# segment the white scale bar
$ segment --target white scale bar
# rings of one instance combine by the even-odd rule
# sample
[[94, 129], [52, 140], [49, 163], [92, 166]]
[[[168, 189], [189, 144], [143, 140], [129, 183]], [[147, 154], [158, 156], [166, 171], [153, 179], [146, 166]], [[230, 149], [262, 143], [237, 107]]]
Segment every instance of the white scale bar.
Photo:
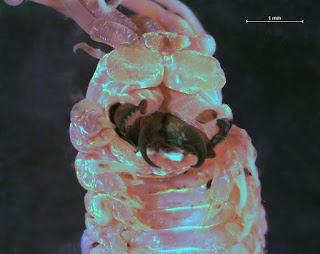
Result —
[[304, 23], [304, 20], [298, 20], [296, 21], [292, 20], [294, 21], [286, 20], [277, 20], [279, 21], [275, 20], [266, 21], [260, 20], [262, 21], [256, 20], [246, 20], [246, 23]]

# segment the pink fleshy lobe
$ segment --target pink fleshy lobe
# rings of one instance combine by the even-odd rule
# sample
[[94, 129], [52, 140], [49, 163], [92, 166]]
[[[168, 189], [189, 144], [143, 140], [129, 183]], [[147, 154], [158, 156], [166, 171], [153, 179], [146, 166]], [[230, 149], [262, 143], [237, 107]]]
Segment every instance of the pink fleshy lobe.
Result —
[[139, 84], [140, 88], [147, 88], [156, 86], [160, 84], [163, 78], [163, 67], [162, 63], [161, 56], [157, 51], [147, 49], [145, 46], [139, 45], [125, 45], [119, 47], [115, 50], [108, 54], [104, 62], [106, 66], [109, 76], [114, 80], [126, 84]]
[[215, 52], [216, 48], [216, 44], [215, 41], [213, 37], [207, 34], [203, 35], [191, 36], [190, 39], [191, 43], [190, 47], [186, 48], [189, 50], [194, 50], [209, 56], [212, 56]]
[[102, 147], [111, 142], [111, 141], [115, 136], [113, 131], [112, 126], [106, 119], [103, 110], [86, 99], [84, 99], [78, 103], [74, 106], [71, 113], [71, 117], [70, 134], [71, 140], [75, 148], [79, 151], [88, 153], [94, 151], [98, 147]]
[[189, 37], [185, 35], [179, 35], [174, 33], [166, 32], [151, 32], [143, 34], [143, 38], [144, 44], [147, 48], [163, 54], [171, 54], [177, 51], [179, 51], [185, 49], [189, 47], [191, 43]]
[[164, 83], [171, 89], [183, 92], [183, 93], [194, 94], [201, 91], [207, 91], [221, 89], [225, 85], [226, 81], [224, 73], [220, 66], [219, 62], [214, 58], [196, 51], [190, 50], [184, 51], [179, 51], [171, 55], [164, 57], [165, 74], [164, 75]]
[[123, 241], [123, 240], [120, 236], [120, 234], [124, 227], [122, 223], [117, 222], [116, 220], [112, 220], [112, 221], [108, 226], [104, 227], [103, 227], [98, 224], [97, 223], [94, 218], [87, 214], [86, 217], [86, 224], [88, 235], [90, 235], [92, 239], [96, 242], [101, 244], [100, 249], [101, 247], [106, 250], [108, 251], [105, 253], [125, 253], [126, 245]]
[[91, 244], [93, 244], [96, 242], [89, 236], [91, 235], [89, 235], [87, 230], [86, 229], [83, 233], [81, 240], [81, 249], [83, 253], [90, 253], [90, 251], [95, 247]]
[[[162, 93], [159, 88], [147, 89], [140, 89], [141, 87], [137, 84], [133, 82], [130, 84], [125, 84], [118, 81], [114, 81], [110, 76], [105, 63], [106, 58], [101, 59], [91, 80], [88, 89], [86, 97], [91, 102], [99, 105], [106, 110], [104, 112], [108, 112], [111, 106], [117, 103], [130, 103], [136, 105], [140, 104], [140, 101], [145, 99], [149, 102], [147, 109], [146, 114], [151, 114], [157, 110], [163, 103], [164, 98]], [[110, 121], [108, 113], [105, 118]]]
[[76, 171], [78, 179], [82, 187], [93, 192], [102, 192], [114, 196], [121, 192], [126, 192], [126, 186], [120, 176], [111, 172], [108, 172], [109, 162], [104, 160], [100, 160], [94, 155], [88, 155], [82, 153], [77, 156], [75, 166], [76, 164]]
[[212, 92], [211, 96], [207, 95], [207, 98], [199, 94], [188, 94], [177, 92], [179, 91], [171, 90], [169, 92], [170, 97], [175, 99], [171, 101], [168, 106], [168, 110], [182, 119], [193, 126], [204, 132], [208, 137], [212, 137], [218, 131], [218, 127], [216, 125], [216, 119], [205, 124], [199, 123], [196, 119], [200, 112], [207, 110], [214, 109], [214, 110], [220, 118], [227, 118], [232, 119], [232, 112], [230, 108], [226, 104], [222, 104], [222, 100], [218, 92]]

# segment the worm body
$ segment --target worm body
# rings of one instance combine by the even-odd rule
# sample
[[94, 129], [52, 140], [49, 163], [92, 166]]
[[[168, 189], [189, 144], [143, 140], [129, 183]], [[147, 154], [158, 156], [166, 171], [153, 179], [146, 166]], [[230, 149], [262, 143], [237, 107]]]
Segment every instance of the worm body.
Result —
[[[86, 229], [83, 235], [81, 245], [84, 254], [111, 253], [225, 253], [236, 254], [263, 253], [267, 228], [264, 209], [261, 204], [260, 187], [257, 170], [255, 166], [256, 152], [246, 131], [232, 125], [232, 113], [230, 108], [222, 102], [221, 88], [225, 85], [226, 79], [218, 60], [211, 56], [215, 50], [215, 43], [212, 37], [206, 34], [200, 23], [189, 9], [178, 0], [166, 1], [133, 0], [113, 1], [89, 1], [64, 0], [42, 2], [73, 18], [94, 40], [113, 46], [114, 50], [107, 54], [80, 43], [74, 48], [81, 48], [100, 60], [89, 85], [86, 97], [74, 106], [71, 113], [70, 137], [74, 147], [79, 151], [76, 161], [76, 174], [81, 185], [88, 191], [85, 197], [86, 217]], [[123, 16], [116, 8], [120, 4], [137, 14], [130, 17]]]

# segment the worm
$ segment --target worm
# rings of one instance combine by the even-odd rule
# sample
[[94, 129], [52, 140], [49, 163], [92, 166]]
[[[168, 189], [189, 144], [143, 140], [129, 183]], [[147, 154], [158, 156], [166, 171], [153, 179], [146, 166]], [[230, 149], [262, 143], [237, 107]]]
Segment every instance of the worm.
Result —
[[[213, 57], [216, 46], [214, 38], [206, 33], [200, 22], [189, 8], [179, 0], [111, 0], [107, 3], [103, 0], [36, 0], [36, 2], [52, 7], [74, 20], [95, 41], [106, 44], [115, 49], [107, 53], [83, 43], [75, 44], [74, 51], [80, 49], [100, 60], [89, 84], [86, 97], [74, 106], [71, 113], [70, 135], [73, 146], [79, 151], [75, 162], [78, 181], [87, 191], [85, 198], [86, 213], [85, 218], [86, 228], [80, 241], [83, 254], [114, 253], [228, 253], [232, 254], [263, 253], [267, 228], [264, 209], [261, 204], [260, 183], [255, 162], [256, 152], [246, 131], [234, 125], [231, 109], [223, 103], [221, 90], [226, 82], [225, 75], [217, 59]], [[120, 12], [119, 5], [129, 10], [132, 15], [127, 16]], [[6, 0], [7, 4], [18, 5], [22, 1]]]

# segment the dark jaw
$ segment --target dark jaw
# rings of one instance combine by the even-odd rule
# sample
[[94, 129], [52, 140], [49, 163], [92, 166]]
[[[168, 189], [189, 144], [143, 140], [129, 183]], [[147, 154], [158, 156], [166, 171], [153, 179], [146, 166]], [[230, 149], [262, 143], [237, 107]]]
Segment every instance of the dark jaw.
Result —
[[232, 124], [231, 120], [227, 119], [218, 119], [217, 124], [220, 129], [219, 132], [210, 139], [200, 130], [187, 123], [171, 113], [156, 112], [148, 116], [144, 116], [147, 106], [147, 100], [142, 100], [137, 106], [129, 103], [113, 105], [110, 109], [110, 116], [111, 122], [115, 124], [118, 135], [132, 145], [138, 147], [142, 156], [148, 164], [155, 167], [159, 167], [150, 160], [147, 154], [147, 149], [151, 149], [155, 151], [169, 152], [181, 150], [185, 153], [190, 153], [196, 155], [198, 159], [197, 163], [191, 167], [199, 168], [206, 159], [215, 157], [214, 147], [223, 141], [227, 136]]

